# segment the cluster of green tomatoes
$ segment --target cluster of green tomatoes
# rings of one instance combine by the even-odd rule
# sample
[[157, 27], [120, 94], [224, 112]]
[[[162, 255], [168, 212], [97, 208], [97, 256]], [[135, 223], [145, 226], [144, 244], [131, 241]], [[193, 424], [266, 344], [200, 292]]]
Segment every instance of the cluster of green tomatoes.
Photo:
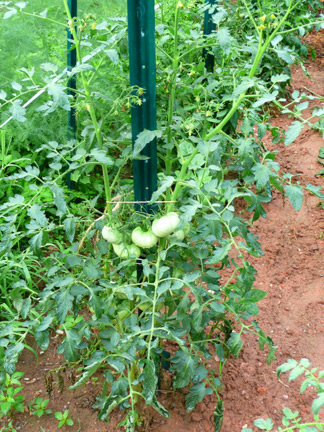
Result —
[[125, 240], [125, 236], [116, 228], [108, 226], [104, 226], [102, 233], [104, 239], [113, 245], [113, 249], [117, 256], [123, 259], [127, 259], [131, 257], [139, 258], [141, 254], [141, 248], [146, 249], [156, 246], [160, 238], [164, 238], [169, 236], [173, 236], [178, 240], [182, 241], [191, 229], [189, 224], [186, 225], [181, 229], [176, 230], [180, 223], [180, 219], [177, 213], [173, 212], [169, 212], [165, 216], [155, 219], [152, 224], [151, 228], [145, 231], [140, 227], [136, 227], [132, 232], [131, 237], [132, 243], [128, 244]]

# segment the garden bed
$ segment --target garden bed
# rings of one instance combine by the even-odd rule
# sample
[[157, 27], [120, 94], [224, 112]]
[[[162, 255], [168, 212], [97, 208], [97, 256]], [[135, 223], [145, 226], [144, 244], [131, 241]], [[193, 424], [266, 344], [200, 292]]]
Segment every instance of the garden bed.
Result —
[[[278, 360], [266, 366], [266, 354], [260, 351], [255, 337], [246, 334], [245, 343], [239, 359], [229, 359], [225, 366], [221, 394], [225, 407], [225, 413], [222, 432], [240, 432], [243, 426], [253, 427], [253, 419], [271, 417], [277, 425], [281, 424], [281, 411], [285, 406], [298, 411], [306, 420], [311, 418], [311, 404], [314, 394], [310, 390], [299, 396], [300, 379], [289, 383], [284, 375], [279, 382], [276, 377], [276, 367], [291, 358], [297, 359], [308, 358], [315, 367], [323, 368], [324, 348], [324, 272], [323, 265], [324, 243], [324, 213], [317, 198], [307, 193], [301, 210], [298, 214], [288, 201], [283, 199], [281, 193], [275, 192], [273, 201], [266, 205], [267, 218], [256, 221], [253, 230], [258, 237], [266, 256], [251, 261], [257, 270], [255, 287], [267, 291], [268, 295], [260, 303], [259, 325], [270, 336], [278, 348], [276, 355]], [[55, 352], [60, 341], [58, 335], [52, 336], [50, 347], [46, 352], [39, 354], [38, 366], [32, 353], [25, 350], [16, 369], [25, 372], [23, 393], [28, 401], [39, 396], [51, 399], [48, 407], [54, 411], [62, 411], [69, 409], [70, 416], [74, 421], [71, 431], [113, 432], [125, 430], [117, 425], [123, 419], [123, 413], [116, 411], [112, 414], [110, 423], [98, 423], [97, 414], [92, 408], [100, 389], [97, 384], [103, 378], [99, 375], [84, 386], [74, 391], [59, 389], [55, 373], [52, 393], [48, 397], [46, 387], [49, 371], [58, 368], [65, 360]], [[144, 410], [143, 427], [137, 430], [152, 432], [166, 432], [174, 430], [185, 432], [213, 431], [213, 414], [216, 402], [216, 395], [207, 396], [191, 414], [185, 411], [185, 390], [175, 392], [170, 385], [170, 373], [166, 371], [162, 383], [160, 400], [172, 414], [169, 420], [156, 415], [148, 406]], [[322, 167], [317, 161], [318, 152], [323, 145], [323, 137], [309, 128], [289, 147], [272, 144], [270, 139], [265, 138], [264, 143], [269, 150], [280, 149], [278, 160], [282, 168], [292, 173], [298, 173], [302, 186], [308, 183], [323, 186], [323, 176], [316, 176]], [[324, 97], [323, 59], [319, 57], [307, 65], [312, 81], [308, 80], [299, 68], [292, 67], [293, 80], [292, 89], [305, 91], [304, 87]], [[34, 432], [42, 427], [48, 432], [57, 431], [57, 423], [51, 418], [44, 416], [40, 419], [26, 413], [14, 415], [14, 424], [17, 430]], [[280, 115], [271, 122], [279, 127], [285, 127], [291, 122], [286, 115]], [[62, 373], [66, 387], [72, 384], [71, 373]], [[210, 362], [212, 367], [217, 367], [217, 358]], [[244, 208], [237, 208], [246, 216]], [[312, 35], [316, 41], [320, 37]]]

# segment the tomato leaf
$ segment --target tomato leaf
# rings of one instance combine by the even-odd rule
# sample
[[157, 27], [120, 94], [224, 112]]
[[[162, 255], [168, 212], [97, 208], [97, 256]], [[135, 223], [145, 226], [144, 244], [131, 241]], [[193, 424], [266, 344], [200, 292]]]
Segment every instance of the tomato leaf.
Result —
[[158, 381], [155, 365], [154, 361], [152, 359], [148, 359], [146, 363], [146, 365], [143, 371], [144, 383], [144, 396], [147, 404], [151, 404], [153, 400], [155, 393]]
[[294, 208], [298, 211], [301, 209], [303, 201], [303, 193], [302, 188], [298, 185], [286, 185], [285, 188], [285, 196], [287, 196], [290, 202]]
[[284, 143], [286, 146], [292, 143], [300, 134], [304, 128], [304, 124], [298, 121], [294, 121], [291, 126], [290, 125], [285, 135], [285, 139]]
[[149, 143], [151, 143], [154, 139], [159, 138], [161, 138], [162, 134], [162, 131], [158, 130], [151, 131], [149, 130], [144, 130], [143, 132], [139, 133], [135, 142], [133, 150], [133, 159], [136, 159]]

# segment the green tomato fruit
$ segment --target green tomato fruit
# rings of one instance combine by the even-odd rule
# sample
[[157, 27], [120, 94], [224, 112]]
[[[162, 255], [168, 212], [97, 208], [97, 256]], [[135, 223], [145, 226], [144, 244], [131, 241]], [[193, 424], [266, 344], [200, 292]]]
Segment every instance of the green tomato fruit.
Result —
[[128, 259], [129, 255], [128, 249], [128, 245], [124, 243], [118, 244], [113, 243], [113, 249], [117, 256], [121, 258], [122, 259]]
[[174, 212], [171, 212], [166, 215], [160, 218], [153, 221], [152, 228], [153, 233], [158, 237], [165, 237], [169, 235], [175, 231], [180, 222], [180, 220], [178, 214]]
[[184, 232], [186, 237], [188, 234], [189, 234], [191, 226], [190, 227], [190, 223], [187, 223], [182, 229]]
[[117, 229], [111, 228], [113, 227], [104, 226], [102, 233], [103, 238], [110, 243], [115, 244], [121, 244], [123, 240], [122, 232], [121, 234]]
[[133, 244], [132, 245], [128, 245], [124, 243], [120, 244], [113, 244], [113, 248], [116, 255], [122, 259], [127, 259], [133, 257], [139, 258], [141, 254], [141, 251], [139, 247]]
[[136, 256], [136, 258], [139, 258], [141, 254], [141, 250], [137, 245], [131, 244], [128, 248], [129, 257], [132, 256]]
[[181, 229], [181, 230], [174, 231], [176, 232], [172, 235], [177, 238], [177, 240], [181, 241], [184, 240], [185, 236], [184, 230]]
[[134, 244], [142, 248], [150, 248], [156, 245], [158, 241], [158, 237], [155, 235], [151, 229], [147, 231], [143, 231], [140, 227], [138, 227], [134, 229], [132, 233], [132, 237], [131, 237]]
[[182, 241], [187, 236], [190, 231], [190, 224], [186, 224], [183, 228], [174, 232], [173, 236], [177, 238], [177, 240]]

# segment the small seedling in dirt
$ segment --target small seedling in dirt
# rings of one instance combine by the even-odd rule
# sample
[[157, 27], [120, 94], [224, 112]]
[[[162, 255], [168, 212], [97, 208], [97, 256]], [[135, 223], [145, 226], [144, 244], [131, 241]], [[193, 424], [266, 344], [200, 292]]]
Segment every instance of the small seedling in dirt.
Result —
[[72, 419], [70, 418], [69, 417], [69, 410], [66, 410], [64, 413], [60, 412], [55, 412], [54, 416], [58, 421], [59, 419], [58, 428], [60, 428], [65, 425], [70, 426], [72, 426], [74, 423]]
[[53, 412], [45, 407], [49, 404], [49, 399], [47, 399], [43, 400], [41, 397], [37, 397], [36, 399], [33, 403], [30, 403], [30, 411], [32, 415], [35, 415], [40, 418], [41, 417], [45, 414], [49, 414]]
[[[314, 421], [303, 423], [298, 411], [293, 411], [288, 408], [283, 408], [282, 413], [283, 414], [282, 423], [285, 428], [279, 428], [280, 431], [285, 432], [291, 432], [296, 430], [300, 430], [310, 432], [323, 431], [324, 422], [319, 419], [319, 411], [324, 405], [324, 389], [323, 382], [319, 380], [324, 379], [324, 370], [318, 372], [318, 368], [311, 368], [311, 365], [308, 359], [302, 358], [299, 363], [293, 359], [289, 359], [288, 361], [277, 368], [277, 375], [278, 379], [281, 373], [290, 372], [289, 381], [294, 380], [303, 374], [306, 378], [301, 385], [300, 392], [301, 394], [311, 386], [315, 392], [317, 397], [313, 400], [312, 407], [312, 412], [314, 417]], [[254, 421], [254, 425], [260, 430], [273, 431], [274, 425], [273, 421], [269, 418], [265, 419], [260, 418]], [[248, 429], [244, 427], [241, 432], [252, 432], [252, 429]]]
[[1, 432], [17, 432], [12, 423], [12, 420], [10, 420], [7, 426], [2, 427], [0, 431]]
[[[10, 376], [8, 373], [6, 376], [6, 381], [2, 392], [0, 395], [0, 418], [6, 415], [11, 415], [14, 411], [23, 412], [24, 410], [24, 401], [25, 397], [17, 394], [23, 389], [19, 380], [25, 373], [17, 372]], [[17, 385], [19, 387], [13, 387]]]

